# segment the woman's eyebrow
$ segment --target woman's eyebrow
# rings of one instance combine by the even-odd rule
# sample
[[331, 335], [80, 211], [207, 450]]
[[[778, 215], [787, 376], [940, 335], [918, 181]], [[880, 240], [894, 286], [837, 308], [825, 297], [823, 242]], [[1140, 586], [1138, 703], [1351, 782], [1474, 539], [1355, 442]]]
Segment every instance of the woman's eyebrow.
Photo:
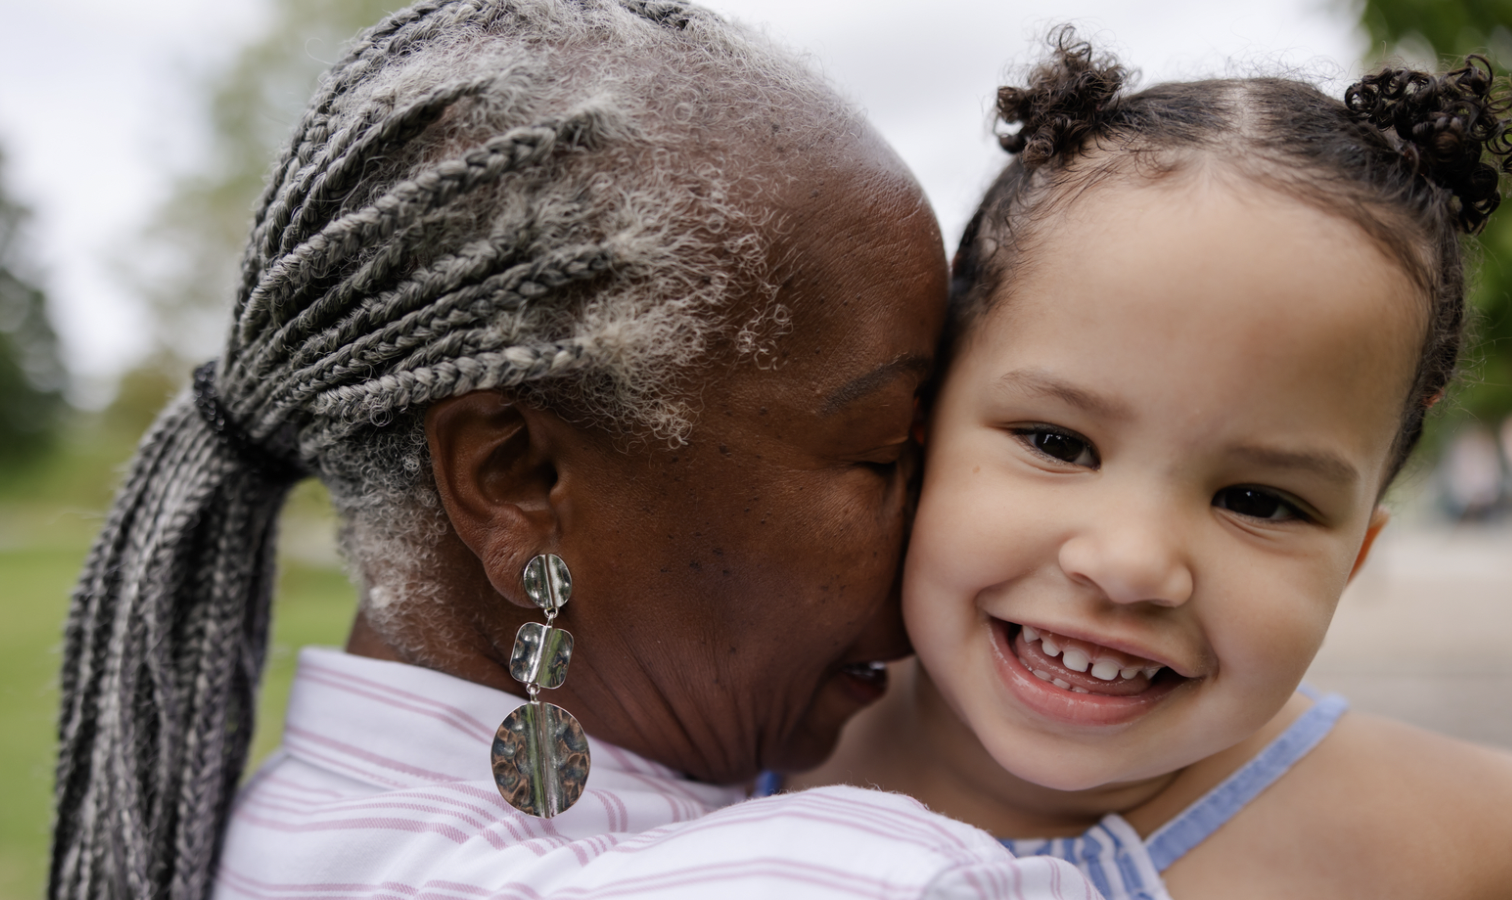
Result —
[[929, 357], [917, 354], [904, 354], [839, 386], [826, 397], [820, 411], [821, 416], [829, 416], [888, 385], [901, 374], [908, 373], [926, 376], [933, 368], [933, 360]]
[[1071, 406], [1104, 418], [1119, 420], [1133, 419], [1132, 411], [1124, 402], [1072, 384], [1038, 368], [1011, 370], [997, 379], [994, 385], [1000, 390], [1006, 390], [1059, 400]]

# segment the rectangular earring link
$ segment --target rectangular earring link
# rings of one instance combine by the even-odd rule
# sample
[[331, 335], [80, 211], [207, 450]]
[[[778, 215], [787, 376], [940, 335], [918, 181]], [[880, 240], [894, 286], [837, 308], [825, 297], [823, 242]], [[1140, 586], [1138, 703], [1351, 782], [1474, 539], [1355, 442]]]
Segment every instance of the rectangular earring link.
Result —
[[573, 637], [569, 632], [539, 623], [526, 623], [519, 628], [510, 659], [510, 673], [516, 680], [528, 685], [533, 684], [545, 689], [555, 689], [564, 682], [573, 647]]

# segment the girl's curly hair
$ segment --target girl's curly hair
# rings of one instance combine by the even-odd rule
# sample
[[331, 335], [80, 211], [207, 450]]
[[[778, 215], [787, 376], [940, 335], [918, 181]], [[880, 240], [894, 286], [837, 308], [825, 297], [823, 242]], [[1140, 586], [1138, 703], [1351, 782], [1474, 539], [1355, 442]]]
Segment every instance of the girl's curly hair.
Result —
[[[1345, 92], [1344, 105], [1357, 120], [1370, 123], [1394, 138], [1401, 153], [1414, 172], [1447, 190], [1460, 228], [1466, 233], [1477, 234], [1500, 203], [1499, 175], [1512, 170], [1512, 159], [1507, 138], [1509, 98], [1493, 94], [1494, 76], [1488, 59], [1472, 54], [1464, 67], [1440, 76], [1392, 67], [1364, 77]], [[1488, 154], [1499, 162], [1495, 166], [1481, 158]]]
[[1507, 115], [1512, 102], [1484, 57], [1470, 56], [1463, 67], [1438, 75], [1389, 66], [1349, 87], [1342, 103], [1300, 80], [1260, 77], [1161, 84], [1126, 95], [1127, 70], [1064, 26], [1051, 34], [1050, 56], [1031, 71], [1026, 85], [999, 88], [998, 122], [1018, 128], [1000, 136], [1000, 145], [1015, 157], [992, 184], [964, 233], [952, 266], [951, 313], [945, 343], [950, 350], [1002, 296], [1038, 226], [1058, 204], [1109, 178], [1159, 179], [1214, 162], [1253, 181], [1356, 223], [1400, 265], [1425, 296], [1429, 313], [1411, 389], [1405, 401], [1384, 492], [1420, 438], [1426, 414], [1455, 376], [1465, 324], [1465, 269], [1461, 235], [1478, 233], [1500, 202], [1500, 175], [1512, 171]]

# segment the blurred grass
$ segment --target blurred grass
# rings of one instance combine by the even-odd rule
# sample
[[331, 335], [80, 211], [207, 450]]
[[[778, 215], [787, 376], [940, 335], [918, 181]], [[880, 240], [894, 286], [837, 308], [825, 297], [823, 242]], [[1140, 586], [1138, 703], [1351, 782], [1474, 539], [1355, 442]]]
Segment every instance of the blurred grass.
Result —
[[[61, 635], [69, 594], [119, 475], [120, 461], [129, 455], [132, 441], [106, 422], [81, 420], [49, 456], [29, 468], [0, 471], [0, 680], [0, 900], [31, 900], [42, 896], [46, 876]], [[342, 645], [355, 608], [355, 592], [331, 554], [333, 521], [320, 485], [309, 481], [293, 493], [284, 513], [285, 546], [299, 553], [281, 553], [279, 583], [274, 602], [273, 627], [253, 743], [254, 765], [278, 744], [298, 648], [308, 644]]]

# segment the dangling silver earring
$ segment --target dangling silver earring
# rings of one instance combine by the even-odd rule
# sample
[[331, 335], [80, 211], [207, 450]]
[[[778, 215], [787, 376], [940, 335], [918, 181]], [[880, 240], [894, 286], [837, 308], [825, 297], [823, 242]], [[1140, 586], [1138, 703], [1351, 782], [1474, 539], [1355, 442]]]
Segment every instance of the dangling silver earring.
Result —
[[551, 626], [571, 594], [571, 577], [566, 563], [557, 555], [545, 554], [533, 557], [523, 572], [524, 591], [545, 614], [546, 623], [526, 623], [519, 629], [510, 659], [510, 675], [526, 685], [529, 700], [507, 716], [498, 728], [492, 746], [492, 767], [499, 793], [515, 810], [548, 819], [570, 808], [581, 796], [590, 768], [589, 748], [581, 725], [568, 711], [537, 699], [541, 688], [554, 689], [563, 684], [574, 644], [571, 633]]

